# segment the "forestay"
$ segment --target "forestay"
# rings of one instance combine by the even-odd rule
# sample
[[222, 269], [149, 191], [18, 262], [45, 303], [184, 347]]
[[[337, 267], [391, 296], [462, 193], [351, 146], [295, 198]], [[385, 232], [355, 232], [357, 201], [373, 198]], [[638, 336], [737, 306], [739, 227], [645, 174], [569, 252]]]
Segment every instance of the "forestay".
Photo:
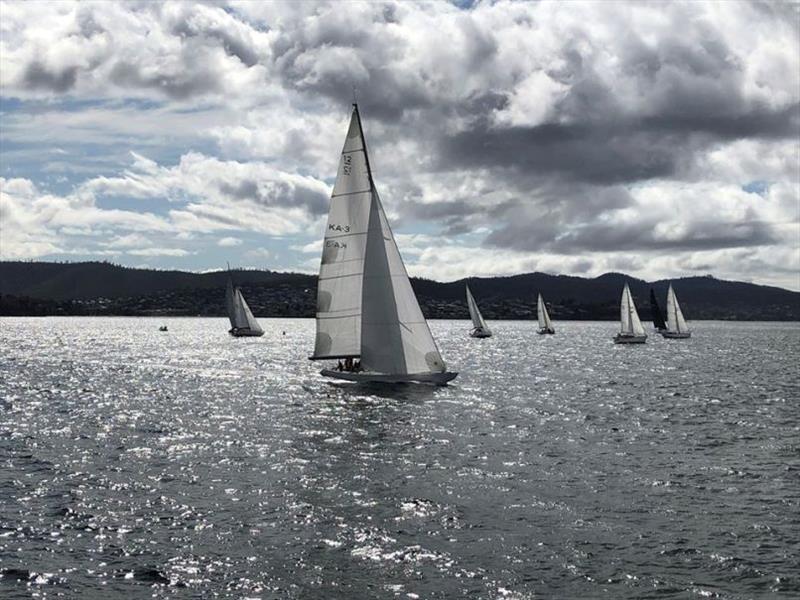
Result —
[[628, 284], [626, 283], [624, 287], [621, 302], [621, 334], [641, 336], [646, 334], [636, 310]]

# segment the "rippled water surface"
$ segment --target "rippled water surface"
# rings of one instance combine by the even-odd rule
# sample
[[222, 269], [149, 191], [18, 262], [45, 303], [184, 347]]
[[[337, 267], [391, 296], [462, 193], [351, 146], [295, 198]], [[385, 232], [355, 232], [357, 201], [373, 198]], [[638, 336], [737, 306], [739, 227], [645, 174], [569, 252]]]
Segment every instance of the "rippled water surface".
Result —
[[310, 360], [314, 323], [309, 320], [262, 320], [267, 335], [259, 339], [230, 339], [223, 319], [5, 318], [0, 327], [0, 597], [133, 598], [703, 598], [797, 598], [800, 593], [800, 325], [696, 322], [694, 339], [672, 342], [652, 335], [644, 347], [613, 346], [614, 323], [557, 323], [557, 336], [536, 336], [534, 322], [496, 322], [491, 340], [469, 339], [467, 322], [432, 322], [443, 356], [460, 375], [450, 387], [362, 387], [323, 380]]

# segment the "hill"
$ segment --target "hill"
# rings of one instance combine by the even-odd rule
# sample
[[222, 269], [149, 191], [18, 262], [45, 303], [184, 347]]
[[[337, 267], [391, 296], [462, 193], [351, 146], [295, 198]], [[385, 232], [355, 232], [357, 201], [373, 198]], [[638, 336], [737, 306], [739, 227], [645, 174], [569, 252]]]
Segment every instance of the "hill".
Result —
[[[224, 315], [224, 288], [228, 275], [225, 271], [202, 273], [137, 269], [101, 262], [65, 263], [25, 262], [0, 262], [0, 315], [87, 314], [132, 315]], [[649, 317], [649, 289], [654, 288], [658, 298], [664, 299], [670, 280], [648, 282], [617, 273], [611, 273], [595, 278], [530, 273], [506, 277], [476, 278], [445, 283], [422, 279], [411, 279], [424, 313], [431, 318], [467, 318], [463, 287], [468, 281], [487, 319], [535, 318], [535, 295], [540, 291], [547, 300], [554, 318], [569, 319], [618, 319], [620, 289], [628, 281], [643, 319]], [[684, 311], [689, 319], [800, 320], [800, 293], [774, 287], [724, 280], [703, 276], [671, 280], [679, 294]], [[250, 270], [232, 272], [234, 279], [241, 288], [257, 316], [314, 316], [317, 277], [305, 274]]]

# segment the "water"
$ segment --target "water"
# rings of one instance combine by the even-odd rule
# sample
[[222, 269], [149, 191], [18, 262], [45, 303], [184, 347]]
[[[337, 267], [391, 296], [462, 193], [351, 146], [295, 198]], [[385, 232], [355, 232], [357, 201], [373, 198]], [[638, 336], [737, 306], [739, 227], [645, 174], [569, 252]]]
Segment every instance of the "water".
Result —
[[431, 323], [446, 361], [462, 373], [450, 387], [361, 387], [324, 381], [306, 356], [312, 349], [313, 321], [261, 320], [267, 332], [261, 339], [232, 339], [223, 319], [0, 318], [0, 595], [5, 598], [476, 598], [796, 598], [800, 592], [800, 325], [696, 322], [694, 339], [671, 342], [652, 335], [645, 347], [613, 346], [614, 323], [557, 323], [557, 336], [536, 336], [531, 322], [495, 322], [493, 339], [470, 340], [467, 321]]

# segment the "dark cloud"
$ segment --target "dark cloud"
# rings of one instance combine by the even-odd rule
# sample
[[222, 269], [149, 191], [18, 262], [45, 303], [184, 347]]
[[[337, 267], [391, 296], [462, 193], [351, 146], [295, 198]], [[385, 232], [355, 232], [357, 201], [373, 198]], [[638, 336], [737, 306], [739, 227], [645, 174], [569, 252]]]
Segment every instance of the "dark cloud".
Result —
[[77, 80], [78, 68], [75, 66], [68, 67], [61, 70], [50, 69], [42, 63], [38, 61], [33, 61], [25, 68], [22, 78], [22, 85], [28, 89], [50, 91], [58, 93], [63, 93], [72, 89], [75, 85]]
[[190, 40], [195, 40], [201, 45], [220, 46], [228, 55], [236, 57], [247, 67], [251, 67], [259, 63], [259, 54], [252, 46], [251, 41], [241, 36], [221, 25], [202, 27], [198, 26], [193, 19], [188, 18], [175, 24], [172, 29], [172, 33]]
[[701, 251], [728, 248], [759, 246], [773, 244], [779, 241], [771, 225], [759, 220], [733, 223], [709, 220], [689, 222], [680, 234], [667, 237], [656, 234], [657, 222], [645, 217], [635, 223], [609, 222], [583, 224], [553, 232], [549, 235], [532, 235], [531, 229], [517, 222], [510, 223], [491, 233], [485, 241], [490, 245], [532, 251], [546, 251], [568, 254], [583, 252], [647, 251], [658, 250]]
[[484, 125], [443, 138], [439, 145], [439, 169], [452, 169], [486, 167], [512, 169], [525, 173], [558, 174], [573, 180], [603, 184], [607, 184], [670, 176], [675, 172], [677, 163], [676, 148], [663, 145], [664, 140], [649, 132], [628, 128], [601, 126], [595, 127], [589, 124], [567, 124], [549, 123], [532, 127], [520, 127], [492, 128]]
[[218, 188], [224, 194], [240, 200], [249, 200], [265, 206], [276, 207], [299, 207], [307, 209], [312, 215], [320, 215], [327, 212], [329, 203], [328, 196], [315, 190], [295, 185], [282, 181], [258, 181], [246, 179], [235, 184], [221, 183]]
[[145, 74], [145, 70], [138, 65], [121, 60], [114, 65], [109, 74], [110, 80], [116, 85], [126, 88], [148, 88], [156, 90], [176, 100], [184, 100], [199, 95], [219, 91], [219, 80], [216, 74], [203, 68], [182, 68], [171, 74], [161, 73]]

